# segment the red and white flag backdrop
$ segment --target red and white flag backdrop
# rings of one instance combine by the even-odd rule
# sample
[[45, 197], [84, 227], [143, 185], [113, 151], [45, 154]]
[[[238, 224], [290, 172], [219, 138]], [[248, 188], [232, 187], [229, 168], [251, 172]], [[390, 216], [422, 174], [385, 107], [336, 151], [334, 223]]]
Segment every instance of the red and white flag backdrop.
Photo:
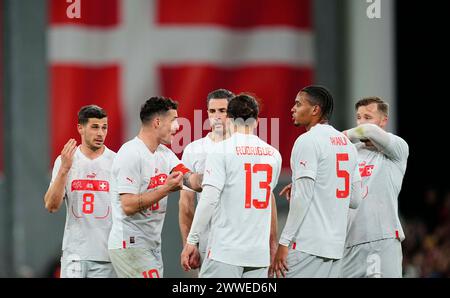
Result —
[[[81, 106], [94, 103], [106, 108], [109, 118], [109, 132], [106, 144], [116, 151], [122, 143], [136, 135], [139, 127], [139, 107], [145, 100], [154, 95], [168, 96], [179, 102], [178, 115], [191, 120], [192, 140], [207, 134], [194, 129], [194, 110], [202, 110], [202, 120], [206, 119], [206, 95], [214, 89], [225, 88], [237, 93], [245, 91], [254, 93], [263, 101], [261, 117], [268, 118], [268, 142], [278, 141], [284, 167], [289, 167], [289, 160], [292, 146], [297, 136], [303, 131], [292, 126], [291, 110], [296, 93], [301, 88], [313, 82], [314, 64], [312, 16], [312, 0], [102, 0], [81, 0], [80, 19], [69, 19], [66, 13], [69, 3], [64, 0], [49, 0], [48, 55], [50, 74], [50, 120], [51, 159], [55, 159], [69, 138], [78, 136], [76, 130], [76, 113]], [[280, 127], [270, 120], [277, 118]]]

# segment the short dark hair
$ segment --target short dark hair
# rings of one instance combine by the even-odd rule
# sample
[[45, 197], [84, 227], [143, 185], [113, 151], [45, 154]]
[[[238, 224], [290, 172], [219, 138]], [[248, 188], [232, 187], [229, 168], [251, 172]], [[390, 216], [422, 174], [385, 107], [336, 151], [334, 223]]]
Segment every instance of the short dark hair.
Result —
[[91, 118], [102, 119], [106, 117], [107, 117], [107, 115], [106, 111], [102, 108], [96, 105], [86, 105], [81, 108], [78, 113], [78, 124], [85, 125], [88, 123], [90, 117]]
[[355, 110], [359, 110], [357, 109], [362, 106], [366, 106], [370, 104], [375, 103], [377, 104], [377, 109], [381, 112], [386, 116], [388, 116], [389, 109], [389, 105], [385, 101], [378, 97], [374, 96], [370, 97], [366, 97], [359, 100], [355, 105]]
[[156, 96], [150, 98], [141, 106], [140, 115], [141, 122], [145, 124], [150, 121], [156, 115], [161, 115], [167, 112], [172, 109], [176, 110], [178, 106], [178, 102], [175, 101], [170, 98], [160, 96]]
[[320, 106], [322, 112], [321, 119], [325, 120], [329, 120], [331, 118], [334, 106], [334, 101], [332, 96], [330, 92], [325, 87], [317, 85], [311, 85], [303, 88], [300, 92], [306, 92], [309, 96], [309, 100], [311, 104]]
[[232, 119], [241, 119], [245, 121], [252, 119], [257, 120], [259, 113], [259, 104], [256, 98], [252, 95], [248, 93], [241, 93], [233, 98], [229, 101], [227, 112], [227, 116]]
[[218, 89], [211, 92], [207, 95], [207, 105], [209, 105], [210, 100], [213, 99], [227, 99], [228, 103], [234, 96], [235, 98], [235, 94], [232, 92], [226, 89]]

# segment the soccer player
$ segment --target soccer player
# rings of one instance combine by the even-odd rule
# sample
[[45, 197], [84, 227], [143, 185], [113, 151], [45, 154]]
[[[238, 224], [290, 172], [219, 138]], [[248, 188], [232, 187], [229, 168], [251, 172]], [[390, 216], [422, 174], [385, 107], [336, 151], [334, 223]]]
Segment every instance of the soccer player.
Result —
[[193, 173], [183, 165], [173, 152], [164, 145], [170, 145], [179, 127], [177, 119], [177, 102], [165, 97], [151, 97], [142, 105], [140, 113], [141, 127], [138, 135], [123, 145], [118, 152], [112, 166], [112, 197], [113, 223], [108, 243], [109, 255], [119, 277], [129, 277], [152, 278], [163, 277], [163, 265], [161, 253], [161, 234], [167, 206], [167, 196], [171, 192], [180, 190], [183, 183], [188, 187], [196, 191], [201, 191], [201, 175]]
[[409, 150], [407, 143], [401, 138], [385, 131], [388, 120], [388, 104], [378, 97], [369, 97], [359, 100], [355, 105], [357, 126], [344, 132], [352, 142], [356, 143], [359, 167], [362, 178], [363, 192], [363, 199], [360, 206], [355, 212], [351, 212], [351, 219], [349, 231], [346, 241], [346, 247], [342, 264], [342, 277], [402, 277], [402, 253], [401, 242], [405, 237], [398, 215], [398, 195], [401, 189], [402, 182], [406, 169]]
[[111, 167], [115, 154], [104, 145], [108, 130], [107, 114], [103, 109], [95, 105], [89, 105], [81, 108], [78, 114], [78, 131], [81, 137], [81, 145], [77, 146], [76, 142], [73, 138], [67, 142], [54, 163], [51, 182], [44, 199], [46, 209], [52, 213], [58, 211], [64, 199], [66, 206], [66, 221], [63, 240], [61, 263], [61, 277], [87, 278], [100, 277], [117, 277], [110, 261], [107, 248], [107, 241], [111, 226], [110, 179]]
[[190, 270], [190, 257], [196, 253], [200, 235], [215, 214], [212, 223], [207, 255], [201, 267], [199, 277], [220, 277], [237, 278], [244, 277], [255, 278], [268, 276], [268, 268], [270, 264], [270, 235], [273, 222], [272, 218], [273, 202], [272, 190], [276, 187], [281, 167], [281, 155], [277, 150], [253, 134], [257, 124], [259, 109], [258, 103], [252, 96], [245, 94], [240, 94], [229, 102], [227, 114], [228, 118], [227, 125], [231, 132], [231, 137], [218, 144], [222, 149], [208, 155], [206, 161], [202, 195], [196, 210], [190, 232], [182, 254], [182, 266], [186, 271]]
[[[199, 173], [204, 173], [206, 157], [208, 153], [213, 152], [215, 144], [227, 138], [226, 121], [228, 103], [235, 95], [230, 91], [223, 89], [219, 89], [209, 93], [207, 97], [207, 111], [211, 129], [207, 136], [191, 143], [185, 147], [182, 158], [183, 164], [194, 172]], [[188, 188], [185, 188], [180, 191], [179, 210], [179, 222], [183, 245], [184, 246], [193, 220], [195, 208], [195, 201], [196, 193]], [[199, 248], [200, 255], [195, 255], [192, 259], [193, 263], [189, 265], [194, 269], [198, 268], [204, 259], [208, 240], [209, 226], [200, 237]], [[197, 201], [200, 197], [200, 193], [197, 193]]]
[[304, 126], [307, 132], [298, 137], [294, 145], [291, 156], [292, 180], [292, 191], [288, 216], [286, 223], [280, 238], [278, 250], [275, 258], [274, 267], [277, 277], [338, 277], [340, 272], [337, 260], [342, 259], [347, 226], [347, 220], [349, 205], [356, 209], [361, 199], [361, 190], [360, 177], [357, 165], [357, 152], [355, 146], [349, 141], [345, 135], [335, 129], [328, 123], [333, 110], [333, 98], [326, 88], [319, 86], [307, 86], [298, 93], [291, 111], [295, 126]]

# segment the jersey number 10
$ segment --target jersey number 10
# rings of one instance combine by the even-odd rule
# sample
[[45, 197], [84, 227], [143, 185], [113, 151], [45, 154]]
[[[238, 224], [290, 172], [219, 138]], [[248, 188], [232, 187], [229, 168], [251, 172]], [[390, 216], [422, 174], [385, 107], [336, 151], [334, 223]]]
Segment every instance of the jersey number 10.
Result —
[[[267, 164], [257, 164], [253, 165], [247, 162], [244, 166], [245, 166], [246, 177], [245, 204], [245, 208], [247, 209], [251, 208], [252, 204], [257, 209], [266, 209], [269, 204], [271, 196], [271, 189], [270, 184], [272, 181], [272, 169], [271, 165]], [[265, 200], [261, 201], [257, 199], [252, 199], [252, 173], [256, 173], [259, 172], [267, 172], [267, 181], [259, 181], [259, 188], [265, 190], [266, 190], [266, 195]]]

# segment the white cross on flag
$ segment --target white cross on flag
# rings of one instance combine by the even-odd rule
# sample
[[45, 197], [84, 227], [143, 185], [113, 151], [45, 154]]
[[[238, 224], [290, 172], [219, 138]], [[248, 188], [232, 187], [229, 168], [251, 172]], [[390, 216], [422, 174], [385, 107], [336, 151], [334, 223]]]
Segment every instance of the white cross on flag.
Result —
[[[289, 166], [290, 149], [300, 132], [292, 127], [291, 110], [297, 92], [303, 87], [312, 83], [314, 72], [313, 37], [312, 26], [312, 0], [108, 0], [81, 0], [80, 19], [67, 18], [67, 9], [70, 4], [63, 0], [50, 0], [49, 5], [48, 56], [50, 67], [51, 114], [53, 118], [51, 136], [52, 160], [56, 157], [69, 138], [76, 137], [76, 114], [81, 106], [94, 103], [104, 107], [108, 114], [109, 130], [106, 144], [115, 151], [122, 143], [137, 134], [139, 125], [139, 108], [150, 96], [159, 95], [170, 97], [179, 102], [178, 114], [194, 123], [194, 110], [203, 110], [202, 120], [206, 119], [206, 95], [214, 89], [225, 88], [235, 92], [252, 92], [262, 100], [261, 118], [279, 118], [279, 131], [270, 129], [267, 138], [270, 144], [271, 134], [281, 133], [279, 148], [284, 159], [283, 166]], [[193, 139], [205, 133], [192, 132]]]

